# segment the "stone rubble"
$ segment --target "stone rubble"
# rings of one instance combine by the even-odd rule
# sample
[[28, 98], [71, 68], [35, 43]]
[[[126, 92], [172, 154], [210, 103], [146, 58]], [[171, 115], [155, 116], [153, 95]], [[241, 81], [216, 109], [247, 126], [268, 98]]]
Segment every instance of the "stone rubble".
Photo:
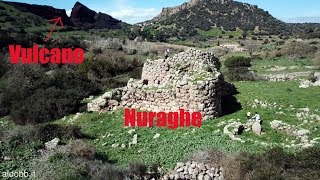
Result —
[[162, 177], [161, 180], [224, 180], [224, 169], [221, 167], [215, 167], [209, 164], [202, 163], [191, 161], [189, 161], [184, 163], [182, 162], [177, 163], [177, 164], [173, 171], [170, 172]]
[[314, 82], [313, 82], [309, 80], [305, 80], [301, 81], [299, 88], [308, 88], [313, 86], [316, 87], [320, 87], [320, 72], [315, 72], [313, 76], [314, 76], [316, 81]]
[[304, 148], [312, 147], [316, 142], [314, 141], [316, 140], [309, 140], [309, 138], [308, 134], [310, 134], [310, 131], [305, 129], [298, 129], [298, 127], [297, 126], [288, 124], [278, 120], [273, 120], [275, 121], [270, 122], [271, 128], [276, 130], [280, 130], [285, 132], [290, 135], [294, 136], [299, 139], [300, 139], [301, 143], [299, 144], [292, 144], [292, 146], [301, 146]]

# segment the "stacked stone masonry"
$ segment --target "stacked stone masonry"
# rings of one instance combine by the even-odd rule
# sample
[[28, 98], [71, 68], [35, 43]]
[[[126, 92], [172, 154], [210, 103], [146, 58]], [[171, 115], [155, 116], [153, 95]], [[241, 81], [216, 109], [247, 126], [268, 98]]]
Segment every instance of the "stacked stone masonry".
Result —
[[[224, 78], [220, 71], [220, 61], [212, 54], [213, 53], [190, 49], [185, 52], [180, 53], [175, 55], [171, 58], [155, 60], [148, 60], [144, 65], [141, 79], [139, 80], [130, 79], [126, 87], [114, 90], [110, 93], [109, 99], [118, 99], [120, 107], [125, 107], [134, 108], [147, 111], [160, 112], [178, 111], [182, 108], [187, 111], [192, 112], [201, 112], [204, 119], [219, 117], [222, 113], [221, 102], [222, 96], [231, 95], [234, 93], [234, 86], [224, 81]], [[104, 100], [106, 96], [103, 97], [88, 104], [88, 110], [94, 111], [104, 107], [104, 101], [107, 106], [110, 100]], [[98, 100], [100, 103], [99, 108], [93, 108]]]

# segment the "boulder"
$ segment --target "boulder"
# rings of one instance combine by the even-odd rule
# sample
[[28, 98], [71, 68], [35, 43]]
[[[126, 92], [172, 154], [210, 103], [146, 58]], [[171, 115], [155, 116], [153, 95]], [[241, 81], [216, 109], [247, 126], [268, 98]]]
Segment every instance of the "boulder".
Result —
[[50, 141], [45, 143], [45, 148], [48, 150], [55, 149], [58, 144], [60, 141], [60, 139], [58, 138], [54, 138], [54, 139]]
[[252, 131], [257, 135], [261, 135], [262, 128], [259, 122], [254, 122], [252, 126]]

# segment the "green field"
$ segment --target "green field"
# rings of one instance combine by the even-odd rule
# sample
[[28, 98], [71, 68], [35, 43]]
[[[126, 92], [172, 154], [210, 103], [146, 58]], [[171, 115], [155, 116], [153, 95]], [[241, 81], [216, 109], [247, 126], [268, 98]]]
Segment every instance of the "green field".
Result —
[[289, 73], [293, 72], [314, 71], [319, 71], [319, 67], [315, 67], [310, 59], [294, 58], [280, 57], [282, 58], [270, 59], [265, 59], [261, 60], [257, 59], [253, 61], [252, 62], [252, 70], [254, 70], [260, 73], [272, 74], [276, 72], [277, 73]]
[[[93, 144], [99, 152], [104, 154], [119, 165], [126, 166], [130, 163], [136, 161], [142, 161], [149, 164], [157, 162], [163, 164], [165, 168], [172, 168], [175, 163], [187, 157], [194, 152], [201, 149], [205, 149], [216, 148], [228, 153], [249, 152], [256, 153], [260, 153], [272, 147], [289, 145], [292, 140], [300, 141], [299, 140], [282, 132], [272, 130], [269, 123], [274, 120], [279, 120], [311, 131], [310, 138], [320, 137], [319, 128], [319, 122], [315, 121], [311, 123], [304, 124], [295, 117], [298, 108], [304, 108], [308, 107], [312, 113], [320, 115], [319, 109], [319, 103], [320, 93], [319, 88], [298, 89], [299, 82], [293, 81], [289, 82], [250, 82], [236, 83], [239, 93], [236, 97], [242, 105], [243, 109], [233, 114], [204, 122], [202, 128], [180, 128], [176, 130], [170, 130], [166, 128], [137, 128], [134, 133], [138, 133], [138, 144], [128, 147], [129, 142], [131, 142], [133, 135], [128, 134], [129, 128], [124, 127], [123, 122], [124, 114], [123, 110], [119, 110], [112, 114], [108, 114], [86, 113], [73, 123], [79, 125], [86, 133], [97, 138], [88, 142]], [[223, 133], [224, 126], [217, 126], [223, 122], [230, 122], [237, 121], [246, 122], [245, 116], [247, 111], [253, 112], [257, 111], [261, 114], [263, 121], [263, 127], [265, 134], [259, 137], [255, 135], [250, 131], [245, 133], [239, 137], [247, 142], [233, 141]], [[259, 106], [256, 108], [251, 108], [255, 99], [272, 105], [265, 107]], [[126, 144], [127, 148], [112, 148], [111, 145], [116, 144]], [[66, 120], [60, 120], [56, 123], [63, 124], [70, 124], [68, 117]], [[301, 148], [287, 148], [288, 151], [297, 151]], [[158, 133], [161, 135], [157, 140], [152, 138]], [[283, 112], [279, 115], [275, 112]]]

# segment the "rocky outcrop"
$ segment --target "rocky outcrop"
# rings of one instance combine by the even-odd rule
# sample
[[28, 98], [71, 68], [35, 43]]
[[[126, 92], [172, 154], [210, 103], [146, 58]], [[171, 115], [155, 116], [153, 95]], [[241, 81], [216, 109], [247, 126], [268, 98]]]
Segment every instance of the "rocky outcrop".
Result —
[[[126, 87], [117, 89], [107, 93], [88, 104], [88, 111], [97, 111], [103, 109], [114, 109], [118, 107], [125, 107], [134, 108], [147, 111], [162, 112], [179, 111], [181, 108], [190, 112], [201, 112], [203, 119], [215, 118], [222, 115], [222, 108], [221, 104], [223, 96], [233, 95], [236, 91], [234, 86], [224, 81], [224, 78], [220, 71], [220, 64], [218, 59], [211, 53], [190, 49], [185, 52], [180, 53], [171, 58], [155, 60], [148, 60], [144, 65], [141, 80], [130, 79]], [[110, 101], [116, 99], [119, 106], [109, 107]]]
[[84, 5], [78, 2], [76, 2], [76, 3], [72, 9], [71, 16], [71, 20], [76, 27], [81, 28], [90, 28], [101, 29], [105, 28], [112, 29], [117, 29], [121, 28], [121, 21], [114, 18], [107, 14], [101, 13], [97, 13]]
[[180, 11], [184, 10], [193, 6], [200, 2], [202, 0], [190, 0], [190, 2], [186, 2], [181, 5], [173, 7], [167, 7], [163, 8], [161, 13], [152, 20], [154, 21], [158, 21], [169, 16], [179, 12]]
[[53, 19], [59, 17], [63, 18], [62, 19], [63, 24], [66, 25], [72, 26], [73, 25], [66, 13], [67, 12], [63, 9], [57, 9], [50, 6], [39, 5], [22, 3], [14, 2], [8, 2], [2, 1], [2, 2], [10, 5], [13, 6], [19, 10], [25, 12], [27, 12], [40, 16], [40, 17], [48, 20]]
[[[186, 10], [191, 7], [198, 4], [199, 2], [200, 4], [202, 0], [191, 0], [188, 2], [186, 2], [181, 5], [173, 7], [167, 7], [163, 8], [161, 13], [152, 20], [153, 21], [158, 21], [170, 16], [184, 10]], [[231, 0], [212, 0], [212, 1], [223, 4], [228, 2]]]

